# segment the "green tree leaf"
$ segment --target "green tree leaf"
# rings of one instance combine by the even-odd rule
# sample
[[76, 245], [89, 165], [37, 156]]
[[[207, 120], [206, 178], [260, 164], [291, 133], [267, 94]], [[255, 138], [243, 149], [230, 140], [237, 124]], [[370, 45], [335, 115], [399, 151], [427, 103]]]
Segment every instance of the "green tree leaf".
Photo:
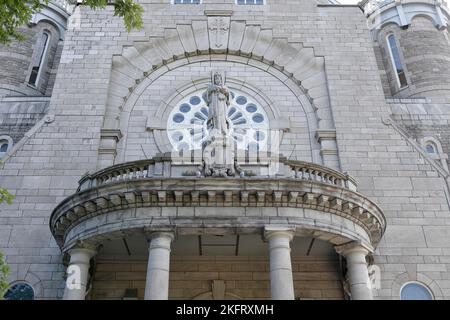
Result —
[[0, 204], [3, 204], [1, 203], [6, 202], [8, 204], [12, 204], [13, 199], [14, 201], [15, 196], [10, 194], [6, 189], [2, 188], [0, 188]]
[[7, 280], [9, 273], [9, 268], [6, 263], [4, 259], [4, 257], [2, 253], [0, 253], [0, 300], [4, 300], [4, 296], [7, 291], [9, 287]]
[[[18, 32], [18, 28], [25, 25], [30, 22], [33, 14], [42, 10], [43, 4], [48, 4], [49, 0], [0, 0], [0, 44], [8, 44], [13, 40], [25, 40], [24, 36]], [[116, 0], [114, 3], [115, 11], [115, 15], [123, 18], [125, 26], [128, 32], [132, 31], [134, 29], [142, 29], [144, 25], [143, 20], [143, 16], [144, 10], [142, 6], [138, 4], [133, 0]], [[108, 4], [109, 0], [84, 0], [83, 4], [95, 9], [104, 9]]]

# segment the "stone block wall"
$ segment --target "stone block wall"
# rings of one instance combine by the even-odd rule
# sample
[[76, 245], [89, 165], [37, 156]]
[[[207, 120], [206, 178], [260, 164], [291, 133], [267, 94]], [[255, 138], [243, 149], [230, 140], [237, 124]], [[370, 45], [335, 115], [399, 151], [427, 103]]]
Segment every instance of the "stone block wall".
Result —
[[[442, 152], [448, 156], [450, 149], [450, 104], [439, 104], [433, 103], [428, 99], [394, 99], [388, 101], [392, 109], [392, 118], [405, 129], [409, 136], [421, 144], [424, 139], [429, 138], [435, 138], [442, 148]], [[449, 164], [448, 159], [446, 159], [448, 167]]]
[[48, 110], [50, 99], [48, 98], [4, 98], [2, 102], [0, 99], [0, 136], [4, 135], [11, 137], [14, 143], [19, 142], [24, 136], [38, 121], [44, 117]]
[[[0, 96], [37, 96], [50, 95], [54, 84], [54, 75], [57, 70], [62, 49], [62, 44], [59, 40], [60, 37], [58, 29], [48, 22], [43, 21], [33, 26], [28, 26], [20, 28], [20, 33], [25, 36], [25, 41], [13, 41], [8, 45], [0, 45], [0, 84]], [[39, 60], [35, 51], [36, 48], [44, 30], [50, 32], [51, 37], [46, 58], [42, 67], [41, 80], [38, 88], [28, 85], [31, 69], [30, 65], [33, 59]]]
[[[270, 299], [270, 283], [269, 266], [267, 257], [247, 257], [243, 256], [235, 257], [220, 256], [214, 257], [206, 256], [202, 257], [180, 256], [173, 256], [171, 262], [169, 299], [191, 299], [203, 297], [212, 291], [212, 284], [214, 280], [224, 281], [226, 298], [259, 299]], [[293, 271], [295, 295], [297, 299], [344, 299], [344, 293], [340, 276], [338, 261], [330, 257], [293, 257]], [[118, 260], [102, 259], [97, 262], [95, 276], [90, 297], [94, 299], [122, 299], [126, 289], [131, 288], [138, 289], [138, 299], [143, 299], [144, 295], [147, 264], [146, 259], [129, 261], [125, 260]]]
[[[388, 82], [391, 88], [389, 96], [401, 98], [421, 98], [425, 97], [432, 98], [435, 103], [445, 103], [449, 101], [450, 97], [450, 80], [449, 76], [450, 72], [450, 46], [449, 35], [447, 29], [439, 30], [436, 28], [435, 24], [429, 17], [418, 16], [413, 18], [409, 27], [402, 29], [396, 25], [390, 24], [385, 27], [379, 32], [377, 41], [379, 46], [376, 50], [381, 50], [384, 68], [382, 68], [382, 74], [386, 73]], [[398, 41], [401, 61], [405, 69], [405, 73], [408, 83], [406, 88], [399, 90], [397, 85], [390, 58], [386, 37], [390, 34], [394, 34]]]
[[[382, 119], [392, 114], [386, 100], [365, 18], [358, 7], [318, 6], [314, 1], [268, 0], [266, 6], [235, 6], [233, 0], [204, 0], [202, 5], [172, 6], [165, 0], [142, 0], [146, 10], [144, 31], [126, 33], [120, 18], [114, 17], [111, 5], [105, 10], [93, 11], [81, 6], [81, 27], [67, 32], [49, 111], [55, 117], [55, 121], [44, 125], [31, 136], [26, 144], [17, 150], [0, 171], [2, 187], [8, 188], [17, 198], [12, 206], [0, 205], [0, 250], [5, 253], [11, 268], [11, 281], [28, 279], [36, 289], [38, 298], [61, 298], [64, 286], [62, 256], [49, 231], [48, 223], [51, 212], [58, 203], [75, 192], [79, 178], [89, 171], [96, 171], [101, 128], [104, 121], [113, 56], [122, 54], [123, 46], [131, 46], [135, 41], [164, 36], [164, 28], [173, 28], [178, 24], [191, 24], [193, 20], [206, 20], [204, 9], [233, 9], [232, 20], [244, 20], [273, 30], [274, 35], [286, 38], [290, 42], [301, 42], [303, 47], [312, 47], [316, 55], [324, 57], [331, 107], [336, 128], [339, 154], [342, 169], [358, 180], [358, 191], [374, 200], [384, 210], [388, 225], [385, 236], [374, 256], [375, 263], [382, 269], [382, 288], [374, 293], [377, 298], [398, 299], [400, 286], [407, 281], [422, 281], [431, 288], [436, 297], [450, 297], [450, 240], [449, 205], [445, 196], [445, 183], [436, 172], [398, 132], [383, 123]], [[129, 146], [139, 145], [138, 136], [144, 132], [142, 120], [134, 124], [140, 132], [128, 142]], [[273, 90], [283, 92], [287, 88], [280, 82]], [[302, 146], [312, 142], [298, 141]], [[165, 96], [154, 98], [162, 102]], [[157, 150], [149, 150], [150, 155]]]

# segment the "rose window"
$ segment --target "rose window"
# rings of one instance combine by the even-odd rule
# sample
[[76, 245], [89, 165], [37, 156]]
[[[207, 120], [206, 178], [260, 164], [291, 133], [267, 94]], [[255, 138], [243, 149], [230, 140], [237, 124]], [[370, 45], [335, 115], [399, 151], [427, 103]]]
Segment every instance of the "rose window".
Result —
[[[206, 89], [202, 89], [186, 97], [178, 103], [169, 116], [168, 123], [168, 136], [171, 143], [175, 150], [200, 149], [206, 141], [209, 134], [207, 126], [207, 122], [209, 114], [209, 109], [206, 103]], [[268, 118], [262, 107], [253, 99], [247, 95], [237, 90], [230, 89], [230, 106], [228, 107], [227, 118], [230, 135], [236, 143], [238, 149], [245, 150], [251, 149], [256, 150], [266, 150], [268, 138]]]

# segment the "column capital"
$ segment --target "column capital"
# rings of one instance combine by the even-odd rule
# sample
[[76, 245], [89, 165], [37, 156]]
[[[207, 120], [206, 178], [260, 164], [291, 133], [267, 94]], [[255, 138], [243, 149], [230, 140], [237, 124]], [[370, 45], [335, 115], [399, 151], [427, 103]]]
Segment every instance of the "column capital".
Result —
[[83, 241], [77, 241], [75, 245], [68, 250], [67, 252], [71, 257], [71, 261], [76, 256], [82, 255], [88, 257], [88, 259], [92, 259], [91, 258], [96, 255], [99, 250], [100, 246], [95, 244]]
[[364, 244], [360, 241], [353, 241], [348, 243], [340, 245], [335, 246], [335, 249], [337, 253], [345, 257], [346, 256], [352, 253], [360, 252], [361, 253], [365, 256], [370, 253], [373, 252], [373, 248], [369, 246]]
[[176, 232], [175, 234], [175, 229], [171, 228], [166, 228], [168, 229], [149, 230], [151, 229], [145, 230], [145, 235], [147, 239], [148, 242], [156, 238], [164, 237], [166, 238], [170, 238], [171, 242], [175, 240]]
[[264, 228], [264, 232], [263, 237], [266, 241], [275, 236], [279, 236], [286, 237], [291, 241], [292, 241], [295, 235], [295, 228], [293, 227], [287, 227], [269, 226], [265, 226]]

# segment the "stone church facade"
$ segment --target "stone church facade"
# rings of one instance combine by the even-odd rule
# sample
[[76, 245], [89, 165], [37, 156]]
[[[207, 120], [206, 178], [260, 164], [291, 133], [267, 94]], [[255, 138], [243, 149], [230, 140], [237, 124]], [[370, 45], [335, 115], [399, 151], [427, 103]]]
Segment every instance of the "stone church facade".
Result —
[[[0, 204], [0, 249], [11, 269], [9, 298], [20, 297], [21, 292], [35, 299], [353, 299], [450, 299], [450, 182], [447, 155], [450, 151], [450, 42], [448, 28], [450, 13], [447, 3], [439, 0], [364, 1], [355, 6], [312, 0], [267, 0], [263, 1], [207, 0], [197, 1], [139, 0], [145, 9], [143, 30], [127, 33], [120, 18], [114, 16], [113, 5], [96, 12], [81, 4], [52, 1], [22, 29], [28, 39], [0, 47], [0, 185], [16, 196], [12, 205]], [[208, 95], [216, 74], [220, 74], [227, 96], [226, 122], [229, 140], [212, 139], [213, 107]]]

